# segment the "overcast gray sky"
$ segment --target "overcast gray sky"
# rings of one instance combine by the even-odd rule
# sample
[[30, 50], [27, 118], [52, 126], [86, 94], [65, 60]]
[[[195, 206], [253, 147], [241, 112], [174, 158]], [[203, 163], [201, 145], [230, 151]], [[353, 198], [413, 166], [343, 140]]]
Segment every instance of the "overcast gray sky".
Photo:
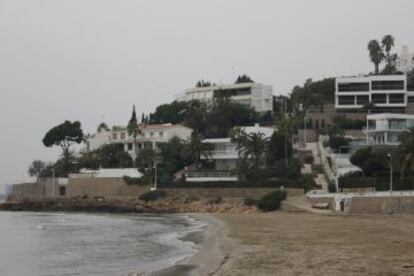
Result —
[[171, 101], [174, 94], [194, 85], [196, 81], [202, 78], [216, 82], [232, 82], [237, 74], [246, 73], [256, 81], [273, 85], [275, 94], [286, 93], [309, 77], [315, 78], [362, 73], [372, 70], [366, 48], [368, 40], [390, 33], [395, 35], [398, 53], [401, 45], [414, 46], [413, 17], [414, 1], [349, 0], [345, 1], [319, 0], [288, 1], [198, 0], [111, 0], [0, 0], [0, 185], [24, 181], [27, 177], [27, 168], [31, 161], [38, 158], [51, 161], [57, 158], [60, 150], [44, 148], [40, 141], [48, 129], [66, 119], [81, 121], [85, 132], [93, 132], [103, 116], [108, 124], [125, 124], [129, 118], [132, 104], [136, 104], [138, 113], [151, 111], [159, 104]]

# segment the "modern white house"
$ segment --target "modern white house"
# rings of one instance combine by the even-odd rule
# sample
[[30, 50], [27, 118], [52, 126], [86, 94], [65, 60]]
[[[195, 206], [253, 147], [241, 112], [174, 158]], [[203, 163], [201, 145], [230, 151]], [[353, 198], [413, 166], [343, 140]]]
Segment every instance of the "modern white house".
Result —
[[[171, 138], [176, 137], [182, 139], [186, 139], [190, 137], [193, 129], [177, 124], [175, 125], [168, 123], [166, 124], [157, 124], [149, 125], [141, 124], [140, 127], [142, 134], [137, 137], [137, 144], [138, 148], [143, 148], [144, 146], [149, 144], [153, 149], [158, 150], [158, 144], [168, 142]], [[129, 153], [135, 159], [135, 151], [134, 138], [128, 134], [127, 128], [119, 127], [108, 131], [102, 129], [92, 136], [92, 137], [89, 141], [89, 150], [94, 150], [105, 144], [122, 144], [125, 151]]]
[[368, 114], [367, 117], [368, 122], [368, 126], [363, 129], [363, 131], [367, 136], [368, 144], [373, 145], [399, 145], [399, 138], [402, 133], [406, 131], [410, 128], [414, 127], [414, 115], [404, 114], [399, 114], [383, 113], [381, 114]]
[[401, 52], [398, 57], [396, 61], [396, 66], [397, 70], [402, 72], [406, 73], [414, 69], [414, 53], [410, 52], [409, 51], [408, 46], [402, 46]]
[[[213, 149], [206, 154], [201, 155], [202, 160], [208, 160], [213, 163], [213, 170], [208, 172], [198, 171], [186, 171], [186, 177], [187, 181], [238, 181], [236, 170], [239, 155], [238, 153], [237, 144], [232, 142], [230, 138], [215, 138], [213, 139], [204, 139], [202, 142], [212, 144]], [[263, 133], [265, 138], [270, 138], [275, 130], [273, 127], [264, 127], [257, 124], [253, 126], [240, 127], [246, 134], [257, 133]]]
[[336, 77], [335, 100], [335, 108], [340, 109], [361, 109], [366, 103], [373, 103], [376, 107], [389, 108], [404, 108], [407, 106], [407, 102], [413, 102], [414, 98], [414, 91], [407, 91], [407, 75], [372, 75], [370, 76], [344, 77]]
[[182, 93], [175, 95], [175, 101], [186, 101], [197, 100], [205, 102], [211, 102], [215, 97], [224, 96], [228, 97], [233, 101], [253, 108], [258, 112], [267, 112], [273, 110], [273, 87], [270, 85], [266, 85], [258, 83], [240, 83], [236, 84], [215, 85], [204, 87], [198, 87], [187, 89]]

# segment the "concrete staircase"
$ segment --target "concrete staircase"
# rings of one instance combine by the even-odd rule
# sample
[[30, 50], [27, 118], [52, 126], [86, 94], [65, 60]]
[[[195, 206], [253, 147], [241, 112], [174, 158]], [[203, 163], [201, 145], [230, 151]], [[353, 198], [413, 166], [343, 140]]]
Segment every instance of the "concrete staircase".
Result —
[[312, 174], [316, 175], [314, 179], [317, 186], [322, 188], [317, 190], [319, 192], [328, 192], [328, 183], [325, 176], [323, 171], [322, 166], [321, 158], [319, 150], [318, 143], [314, 142], [316, 143], [307, 143], [306, 145], [306, 149], [312, 152], [313, 159], [312, 170]]

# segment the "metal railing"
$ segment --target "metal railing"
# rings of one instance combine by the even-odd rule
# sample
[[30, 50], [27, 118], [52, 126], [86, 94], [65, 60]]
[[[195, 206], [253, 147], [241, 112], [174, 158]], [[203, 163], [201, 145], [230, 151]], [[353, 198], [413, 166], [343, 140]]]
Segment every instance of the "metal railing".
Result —
[[234, 172], [222, 171], [208, 171], [202, 172], [203, 171], [198, 171], [196, 172], [189, 172], [185, 173], [186, 177], [189, 178], [199, 178], [218, 177], [234, 177], [238, 175]]

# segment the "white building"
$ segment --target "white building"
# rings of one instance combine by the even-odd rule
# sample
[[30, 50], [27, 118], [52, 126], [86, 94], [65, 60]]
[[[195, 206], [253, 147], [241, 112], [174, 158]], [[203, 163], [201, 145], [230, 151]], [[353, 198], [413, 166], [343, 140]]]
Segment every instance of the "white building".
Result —
[[[140, 127], [142, 134], [137, 137], [137, 144], [138, 148], [142, 148], [146, 145], [150, 144], [153, 149], [157, 150], [159, 144], [168, 142], [171, 138], [176, 137], [182, 139], [186, 139], [190, 137], [193, 130], [180, 124], [174, 125], [168, 123], [166, 124], [140, 125]], [[134, 138], [128, 134], [127, 128], [116, 128], [113, 130], [107, 131], [103, 129], [92, 136], [92, 137], [89, 141], [89, 149], [94, 150], [105, 144], [122, 144], [125, 151], [129, 153], [134, 158], [135, 152]]]
[[368, 128], [365, 127], [363, 131], [367, 136], [369, 144], [374, 145], [399, 145], [399, 138], [402, 133], [406, 131], [410, 128], [414, 127], [414, 115], [400, 114], [383, 113], [381, 114], [371, 114], [367, 115], [368, 124]]
[[397, 70], [402, 72], [406, 73], [414, 69], [414, 53], [410, 53], [407, 46], [402, 46], [402, 49], [400, 54], [396, 62], [396, 66]]
[[273, 87], [270, 85], [266, 85], [258, 83], [241, 83], [237, 84], [217, 85], [205, 87], [199, 87], [187, 89], [184, 93], [178, 94], [175, 96], [175, 100], [180, 101], [186, 101], [197, 100], [207, 102], [212, 101], [214, 97], [221, 96], [228, 96], [232, 100], [238, 103], [249, 106], [256, 110], [258, 112], [265, 112], [273, 110]]
[[407, 91], [407, 75], [373, 75], [372, 76], [342, 77], [336, 78], [335, 101], [335, 108], [340, 109], [357, 109], [361, 108], [368, 103], [373, 103], [376, 107], [389, 108], [403, 108], [407, 106], [407, 102], [413, 102], [414, 98], [414, 91]]
[[[238, 154], [237, 144], [232, 142], [230, 138], [216, 138], [212, 139], [206, 139], [202, 142], [211, 144], [213, 148], [208, 155], [201, 155], [201, 160], [208, 160], [213, 163], [214, 170], [209, 172], [200, 172], [196, 171], [190, 172], [186, 172], [186, 177], [187, 181], [235, 181], [238, 179], [235, 170], [237, 168]], [[257, 133], [263, 133], [265, 138], [270, 138], [275, 130], [273, 127], [262, 127], [257, 124], [253, 126], [240, 127], [246, 134]]]

